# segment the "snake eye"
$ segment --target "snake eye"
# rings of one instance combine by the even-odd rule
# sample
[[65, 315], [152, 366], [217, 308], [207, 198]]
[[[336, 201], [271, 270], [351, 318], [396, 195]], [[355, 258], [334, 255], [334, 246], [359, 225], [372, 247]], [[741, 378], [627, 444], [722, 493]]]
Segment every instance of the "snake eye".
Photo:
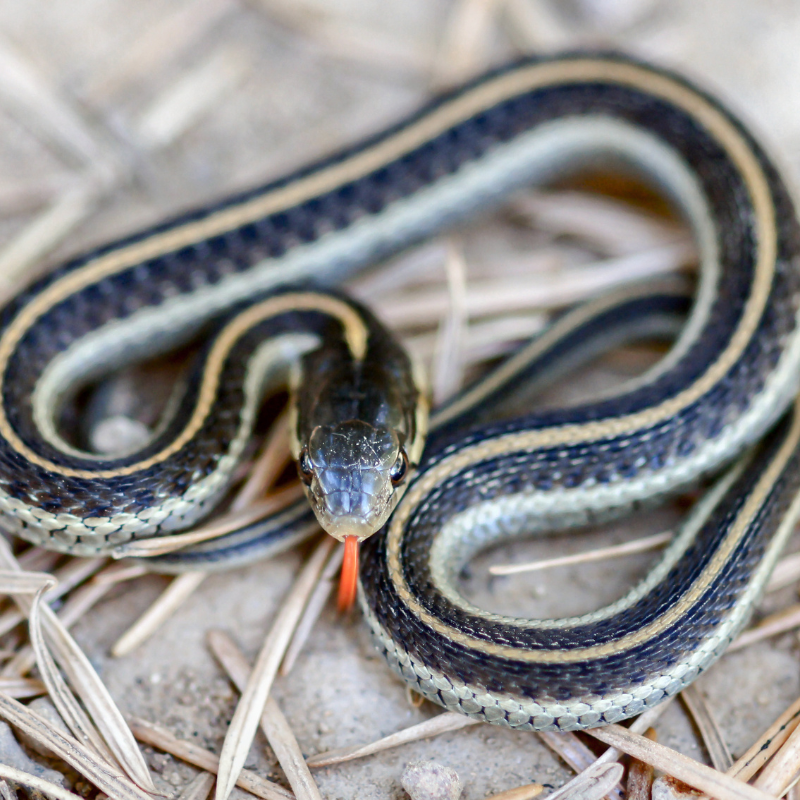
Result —
[[308, 453], [308, 448], [304, 447], [301, 452], [298, 461], [298, 471], [300, 478], [305, 485], [310, 485], [314, 474], [314, 471], [312, 463]]
[[398, 457], [390, 472], [390, 478], [394, 486], [400, 485], [404, 480], [407, 474], [409, 465], [408, 458], [404, 450], [401, 449]]

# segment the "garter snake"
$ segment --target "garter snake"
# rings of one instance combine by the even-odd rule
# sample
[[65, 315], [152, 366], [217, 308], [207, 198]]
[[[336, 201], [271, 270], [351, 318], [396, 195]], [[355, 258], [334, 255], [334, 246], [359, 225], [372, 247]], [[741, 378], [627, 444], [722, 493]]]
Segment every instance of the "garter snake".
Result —
[[[374, 635], [392, 667], [424, 695], [450, 708], [512, 728], [573, 729], [622, 719], [676, 692], [716, 658], [744, 623], [798, 514], [798, 416], [787, 411], [797, 390], [800, 344], [798, 325], [800, 233], [790, 197], [774, 166], [744, 127], [713, 99], [678, 77], [617, 55], [576, 55], [524, 61], [475, 80], [376, 137], [280, 181], [179, 218], [79, 258], [18, 297], [4, 312], [0, 337], [0, 510], [6, 527], [30, 540], [71, 552], [96, 552], [129, 538], [177, 529], [204, 513], [232, 474], [253, 410], [229, 411], [221, 402], [257, 396], [264, 372], [241, 366], [237, 389], [219, 380], [228, 350], [197, 378], [196, 405], [182, 406], [146, 450], [110, 462], [76, 451], [59, 437], [53, 411], [74, 383], [190, 335], [209, 319], [263, 292], [242, 314], [313, 291], [281, 288], [310, 281], [333, 285], [377, 260], [501, 202], [517, 189], [601, 162], [644, 176], [675, 204], [694, 229], [702, 270], [688, 322], [661, 366], [615, 397], [496, 422], [481, 422], [478, 411], [508, 390], [521, 374], [538, 371], [616, 326], [644, 324], [682, 302], [678, 294], [650, 290], [572, 313], [509, 363], [434, 415], [429, 443], [401, 501], [381, 534], [365, 540], [360, 603]], [[477, 550], [501, 538], [602, 520], [690, 485], [745, 454], [708, 495], [651, 573], [618, 602], [589, 615], [561, 620], [530, 620], [491, 615], [462, 598], [455, 584], [459, 568]], [[335, 299], [337, 324], [347, 340], [347, 314], [362, 317], [357, 307]], [[184, 566], [220, 556], [214, 548], [187, 556]], [[216, 413], [215, 425], [224, 429], [222, 450], [207, 423]], [[228, 340], [231, 348], [248, 339], [246, 326]], [[302, 514], [292, 510], [282, 521], [289, 530]], [[251, 343], [254, 361], [266, 361], [263, 350]], [[233, 559], [249, 547], [232, 541]]]

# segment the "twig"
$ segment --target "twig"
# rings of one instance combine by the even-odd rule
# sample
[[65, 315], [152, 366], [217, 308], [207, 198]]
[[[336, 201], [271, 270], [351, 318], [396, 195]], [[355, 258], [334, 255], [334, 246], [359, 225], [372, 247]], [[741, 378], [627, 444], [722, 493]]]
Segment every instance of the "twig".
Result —
[[[261, 727], [286, 776], [288, 781], [298, 800], [322, 800], [322, 796], [307, 766], [293, 732], [277, 702], [268, 696], [261, 719]], [[215, 656], [240, 692], [245, 688], [250, 676], [250, 668], [244, 656], [230, 637], [222, 631], [210, 631], [207, 636], [208, 643]]]
[[[217, 775], [219, 766], [219, 757], [193, 743], [179, 739], [166, 729], [142, 719], [134, 717], [128, 721], [132, 731], [140, 742], [153, 746], [206, 771]], [[250, 770], [242, 769], [236, 782], [237, 786], [265, 800], [292, 800], [293, 794], [277, 784], [262, 778]]]
[[217, 800], [227, 800], [246, 758], [273, 681], [297, 623], [335, 542], [331, 537], [325, 536], [303, 568], [275, 617], [272, 627], [264, 642], [246, 687], [241, 696], [224, 741], [221, 754], [216, 793]]
[[733, 766], [733, 759], [725, 741], [718, 723], [705, 698], [695, 684], [691, 684], [680, 693], [680, 697], [693, 719], [698, 729], [713, 766], [721, 772], [726, 772]]
[[556, 567], [606, 560], [659, 548], [671, 540], [674, 534], [670, 532], [665, 532], [645, 537], [621, 544], [599, 548], [581, 553], [520, 564], [496, 565], [489, 566], [489, 573], [493, 575], [508, 575], [541, 570]]
[[121, 657], [130, 653], [158, 630], [168, 618], [174, 614], [191, 594], [201, 585], [208, 573], [197, 571], [184, 573], [173, 579], [167, 588], [158, 598], [115, 643], [110, 651], [114, 657]]

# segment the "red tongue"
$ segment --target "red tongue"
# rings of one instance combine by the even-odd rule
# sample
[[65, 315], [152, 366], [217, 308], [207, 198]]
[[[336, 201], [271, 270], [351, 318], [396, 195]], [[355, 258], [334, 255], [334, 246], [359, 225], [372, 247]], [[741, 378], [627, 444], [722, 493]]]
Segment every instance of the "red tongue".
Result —
[[344, 555], [341, 570], [337, 605], [339, 612], [344, 613], [351, 609], [356, 599], [359, 561], [359, 542], [357, 536], [346, 536], [344, 542]]

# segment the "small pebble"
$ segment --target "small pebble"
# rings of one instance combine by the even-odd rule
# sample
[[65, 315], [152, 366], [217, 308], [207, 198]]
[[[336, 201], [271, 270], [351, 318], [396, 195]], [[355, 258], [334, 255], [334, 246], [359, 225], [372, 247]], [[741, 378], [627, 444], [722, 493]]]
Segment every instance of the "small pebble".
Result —
[[148, 442], [151, 437], [151, 433], [147, 426], [137, 420], [124, 416], [113, 416], [102, 420], [95, 425], [90, 434], [90, 445], [95, 452], [104, 455], [119, 455], [131, 452], [138, 449]]
[[656, 779], [653, 783], [651, 794], [653, 800], [696, 800], [702, 793], [673, 778], [668, 776], [664, 776]]
[[462, 791], [461, 781], [456, 771], [450, 768], [432, 761], [418, 761], [409, 763], [404, 770], [401, 781], [403, 787], [413, 800], [458, 800]]

